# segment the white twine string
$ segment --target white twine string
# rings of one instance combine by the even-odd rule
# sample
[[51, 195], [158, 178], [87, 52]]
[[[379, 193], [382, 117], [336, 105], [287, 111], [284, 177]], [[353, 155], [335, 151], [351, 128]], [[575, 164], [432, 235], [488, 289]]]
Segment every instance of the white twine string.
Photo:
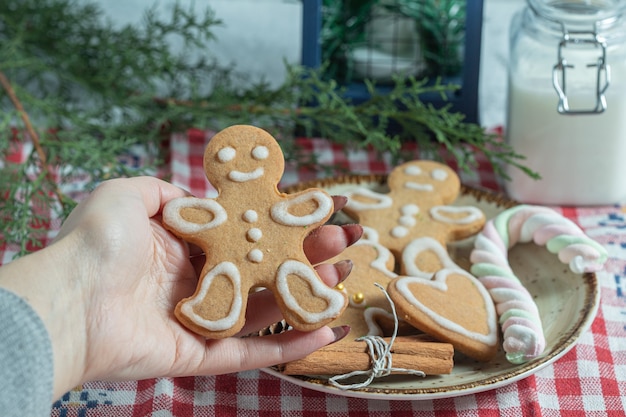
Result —
[[[399, 322], [394, 304], [387, 292], [380, 284], [376, 283], [374, 284], [383, 291], [391, 307], [394, 319], [394, 331], [388, 344], [382, 337], [369, 335], [357, 338], [356, 341], [364, 341], [367, 345], [371, 359], [372, 367], [368, 370], [359, 370], [329, 378], [328, 382], [335, 387], [343, 390], [356, 389], [367, 387], [374, 379], [390, 375], [392, 372], [397, 373], [402, 373], [424, 377], [425, 373], [423, 371], [401, 368], [394, 368], [392, 365], [392, 356], [391, 349], [397, 334]], [[368, 375], [368, 378], [363, 382], [351, 384], [343, 384], [338, 381], [360, 375]]]

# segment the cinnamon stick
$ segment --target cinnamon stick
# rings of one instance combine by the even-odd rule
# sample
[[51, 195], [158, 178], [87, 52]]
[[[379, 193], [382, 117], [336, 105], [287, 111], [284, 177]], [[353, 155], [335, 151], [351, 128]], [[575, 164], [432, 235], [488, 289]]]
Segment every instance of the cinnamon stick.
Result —
[[[371, 358], [366, 343], [362, 341], [344, 341], [340, 343], [332, 344], [312, 353], [304, 358], [283, 364], [281, 372], [287, 375], [338, 375], [356, 371], [365, 371], [371, 368]], [[392, 367], [419, 370], [428, 375], [450, 374], [452, 370], [454, 350], [452, 344], [429, 341], [425, 341], [419, 337], [407, 336], [401, 336], [396, 338], [392, 346]], [[389, 338], [384, 339], [389, 343]]]

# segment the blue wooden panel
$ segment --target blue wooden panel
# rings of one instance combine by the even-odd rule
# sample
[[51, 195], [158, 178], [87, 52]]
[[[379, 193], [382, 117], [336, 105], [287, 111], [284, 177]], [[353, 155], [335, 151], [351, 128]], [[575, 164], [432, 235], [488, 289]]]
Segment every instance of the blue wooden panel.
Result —
[[[452, 95], [445, 102], [436, 94], [424, 97], [424, 100], [438, 106], [452, 103], [453, 110], [461, 112], [466, 115], [466, 121], [479, 123], [478, 104], [478, 88], [482, 34], [483, 0], [467, 0], [464, 54], [463, 68], [459, 76], [442, 78], [444, 83], [452, 83], [461, 86], [461, 90]], [[321, 14], [321, 8], [322, 0], [303, 0], [303, 38], [302, 65], [315, 68], [321, 64], [321, 53], [320, 32], [322, 23]], [[362, 102], [368, 98], [367, 88], [361, 83], [352, 83], [347, 86], [347, 96], [355, 102]], [[384, 93], [389, 88], [381, 87], [379, 92]]]

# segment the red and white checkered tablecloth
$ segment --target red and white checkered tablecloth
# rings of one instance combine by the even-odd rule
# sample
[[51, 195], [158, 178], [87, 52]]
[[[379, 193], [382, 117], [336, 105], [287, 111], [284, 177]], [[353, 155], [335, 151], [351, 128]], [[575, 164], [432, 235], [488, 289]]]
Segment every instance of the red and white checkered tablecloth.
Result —
[[[585, 231], [608, 249], [610, 257], [604, 272], [598, 273], [601, 290], [601, 305], [590, 329], [581, 336], [576, 346], [560, 359], [526, 378], [493, 390], [458, 397], [415, 401], [362, 399], [324, 393], [295, 385], [259, 370], [216, 376], [181, 378], [166, 378], [127, 382], [91, 382], [68, 393], [53, 405], [52, 416], [64, 417], [77, 416], [214, 416], [232, 415], [255, 416], [443, 416], [447, 415], [490, 416], [624, 416], [626, 408], [626, 206], [609, 206], [588, 208], [560, 208], [563, 214], [578, 223]], [[207, 183], [202, 166], [202, 154], [211, 133], [191, 130], [171, 137], [170, 173], [172, 182], [199, 196], [214, 196], [214, 191]], [[320, 164], [340, 164], [352, 173], [387, 173], [392, 168], [390, 159], [372, 152], [358, 151], [347, 153], [341, 148], [322, 139], [299, 138], [298, 143], [305, 149], [315, 153]], [[498, 190], [498, 183], [488, 164], [483, 161], [474, 173], [459, 173], [466, 184]], [[315, 178], [323, 174], [288, 166], [280, 185], [284, 186]], [[7, 262], [11, 257], [11, 248], [1, 246], [0, 260]]]

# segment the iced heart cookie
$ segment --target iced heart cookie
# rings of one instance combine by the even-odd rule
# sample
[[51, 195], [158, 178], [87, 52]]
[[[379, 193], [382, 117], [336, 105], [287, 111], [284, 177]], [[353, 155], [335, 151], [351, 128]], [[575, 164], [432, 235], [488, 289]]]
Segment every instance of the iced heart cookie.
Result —
[[311, 189], [295, 194], [279, 193], [277, 186], [284, 172], [284, 157], [278, 144], [270, 134], [256, 127], [239, 125], [227, 128], [213, 137], [207, 146], [204, 155], [204, 167], [207, 178], [218, 191], [217, 198], [186, 197], [175, 199], [167, 203], [163, 211], [163, 223], [170, 231], [183, 239], [200, 247], [207, 257], [194, 294], [178, 303], [175, 310], [176, 317], [191, 330], [208, 338], [224, 338], [235, 334], [243, 327], [249, 290], [264, 286], [272, 291], [286, 321], [297, 330], [309, 331], [321, 327], [336, 318], [347, 306], [347, 299], [342, 293], [325, 285], [303, 252], [302, 242], [309, 232], [326, 221], [333, 212], [333, 199], [321, 189]]
[[445, 268], [436, 272], [432, 279], [407, 276], [400, 276], [389, 283], [387, 290], [395, 304], [400, 317], [417, 328], [441, 341], [450, 343], [459, 351], [472, 358], [482, 361], [488, 361], [496, 354], [498, 346], [498, 331], [494, 305], [486, 289], [470, 274], [459, 268]]
[[426, 236], [430, 236], [444, 245], [448, 242], [459, 240], [477, 233], [485, 223], [485, 216], [476, 206], [449, 206], [458, 196], [460, 189], [460, 180], [454, 171], [446, 165], [433, 161], [419, 160], [405, 163], [395, 168], [388, 177], [387, 184], [389, 188], [389, 193], [379, 193], [362, 186], [345, 194], [349, 199], [344, 211], [363, 225], [376, 229], [379, 235], [379, 243], [388, 248], [399, 258], [405, 246], [413, 239]]
[[428, 236], [412, 240], [404, 249], [401, 260], [401, 270], [404, 275], [391, 282], [388, 288], [389, 293], [404, 319], [421, 330], [439, 339], [453, 344], [456, 349], [471, 357], [481, 360], [488, 360], [496, 353], [498, 340], [497, 323], [493, 302], [489, 299], [488, 292], [479, 281], [456, 264], [450, 257], [448, 251], [436, 240]]

